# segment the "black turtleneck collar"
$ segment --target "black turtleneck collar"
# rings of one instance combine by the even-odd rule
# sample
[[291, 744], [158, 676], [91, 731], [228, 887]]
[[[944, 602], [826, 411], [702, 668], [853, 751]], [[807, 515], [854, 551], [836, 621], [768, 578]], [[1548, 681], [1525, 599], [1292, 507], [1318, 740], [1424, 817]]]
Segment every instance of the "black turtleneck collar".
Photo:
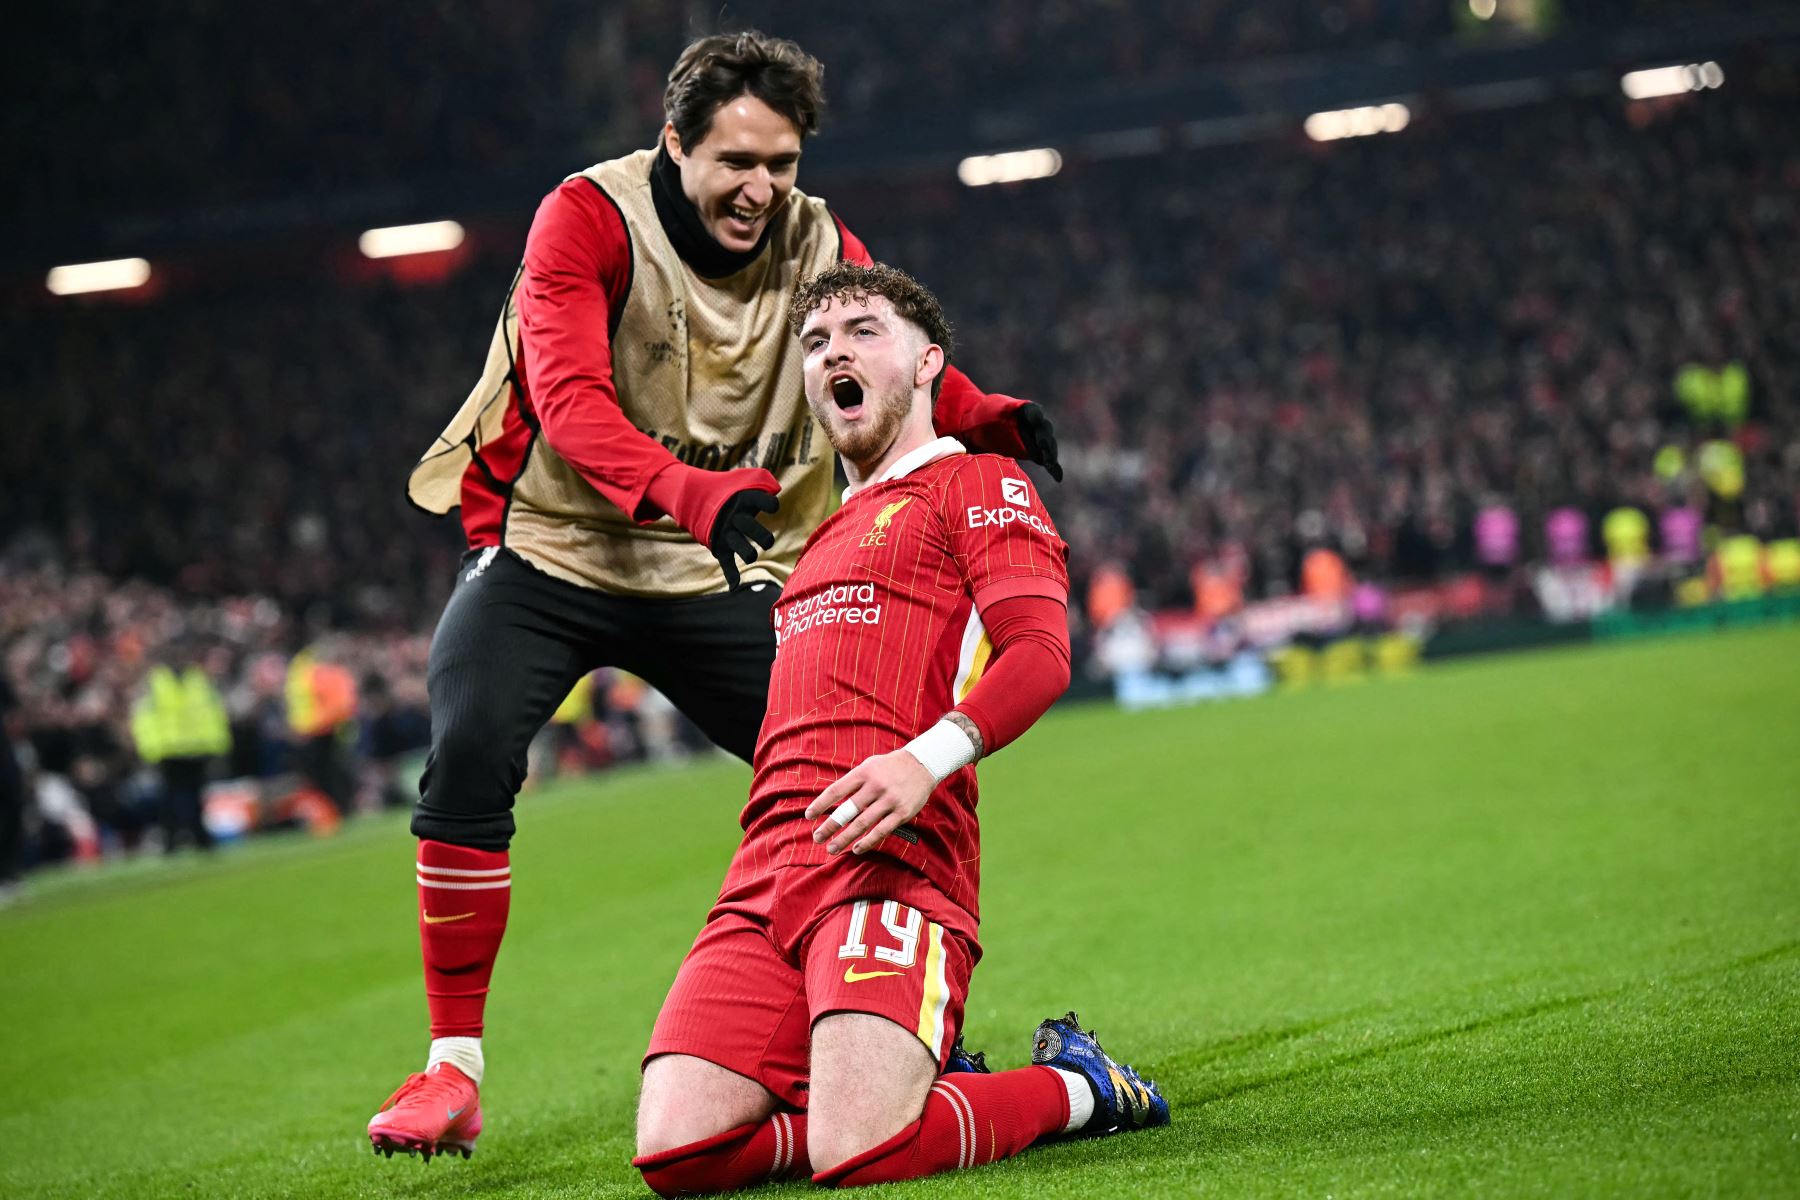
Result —
[[659, 147], [651, 174], [651, 188], [654, 205], [662, 227], [679, 256], [703, 278], [716, 279], [734, 274], [751, 264], [764, 250], [781, 216], [776, 213], [770, 220], [753, 248], [743, 252], [729, 251], [708, 233], [696, 208], [684, 194], [678, 167], [664, 147]]

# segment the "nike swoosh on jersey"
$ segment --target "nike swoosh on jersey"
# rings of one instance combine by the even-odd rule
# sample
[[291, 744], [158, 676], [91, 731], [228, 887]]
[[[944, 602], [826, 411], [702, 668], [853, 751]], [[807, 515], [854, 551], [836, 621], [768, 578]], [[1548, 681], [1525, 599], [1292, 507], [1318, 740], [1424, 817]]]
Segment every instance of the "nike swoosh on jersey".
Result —
[[899, 971], [879, 971], [859, 972], [852, 966], [846, 968], [843, 980], [847, 983], [854, 983], [873, 978], [887, 976], [896, 976], [903, 973]]
[[423, 914], [423, 922], [430, 925], [447, 923], [470, 918], [476, 915], [473, 911], [446, 916], [433, 916], [429, 914]]

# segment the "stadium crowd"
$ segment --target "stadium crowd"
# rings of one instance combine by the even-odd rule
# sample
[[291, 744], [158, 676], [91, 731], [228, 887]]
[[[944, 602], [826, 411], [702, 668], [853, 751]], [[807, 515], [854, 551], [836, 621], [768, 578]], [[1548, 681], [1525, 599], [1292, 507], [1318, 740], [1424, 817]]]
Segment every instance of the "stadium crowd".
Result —
[[976, 369], [1048, 402], [1068, 448], [1069, 482], [1050, 493], [1084, 576], [1104, 556], [1120, 558], [1149, 609], [1188, 604], [1197, 563], [1241, 562], [1247, 598], [1299, 591], [1308, 549], [1328, 545], [1358, 579], [1424, 581], [1484, 565], [1476, 515], [1494, 505], [1512, 510], [1518, 537], [1510, 564], [1551, 560], [1550, 514], [1571, 507], [1585, 520], [1573, 559], [1604, 557], [1603, 517], [1620, 506], [1637, 506], [1654, 529], [1668, 509], [1695, 509], [1721, 530], [1792, 539], [1800, 474], [1800, 131], [1792, 120], [1796, 79], [1772, 73], [1763, 86], [1629, 110], [1606, 98], [1416, 123], [1401, 136], [1315, 146], [1278, 144], [1078, 166], [1050, 184], [945, 197], [943, 215], [868, 229], [870, 245], [942, 285]]
[[[1771, 67], [1713, 94], [1628, 108], [1607, 97], [1415, 123], [1401, 135], [1319, 146], [1293, 142], [1072, 164], [1053, 182], [969, 191], [949, 182], [881, 193], [823, 188], [875, 252], [929, 280], [960, 327], [961, 361], [990, 386], [1042, 400], [1056, 418], [1069, 480], [1044, 491], [1068, 540], [1078, 596], [1124, 581], [1143, 607], [1209, 609], [1313, 589], [1312, 551], [1331, 554], [1338, 582], [1383, 586], [1616, 554], [1610, 513], [1635, 507], [1645, 519], [1624, 545], [1696, 559], [1707, 549], [1693, 523], [1766, 541], [1794, 539], [1800, 464], [1800, 142], [1795, 78]], [[0, 558], [0, 660], [21, 702], [12, 721], [42, 771], [66, 780], [101, 823], [131, 833], [131, 714], [150, 666], [167, 658], [200, 661], [220, 690], [233, 727], [232, 773], [267, 776], [305, 765], [288, 700], [296, 650], [347, 672], [365, 702], [336, 738], [388, 763], [420, 736], [427, 629], [454, 577], [458, 531], [410, 511], [401, 492], [407, 469], [473, 379], [517, 245], [490, 243], [445, 284], [403, 288], [324, 282], [174, 293], [151, 304], [21, 308], [5, 321], [12, 436], [0, 444], [0, 505], [15, 536]]]
[[[14, 862], [0, 860], [0, 888], [18, 866], [64, 859], [87, 860], [113, 850], [211, 848], [212, 836], [199, 814], [172, 809], [170, 759], [193, 759], [199, 785], [228, 784], [213, 796], [212, 824], [236, 833], [292, 826], [330, 834], [347, 815], [409, 804], [413, 778], [430, 734], [425, 675], [430, 636], [417, 622], [342, 630], [314, 611], [301, 615], [264, 594], [202, 598], [169, 586], [14, 558], [0, 575], [0, 716], [35, 798]], [[704, 741], [663, 699], [626, 674], [606, 670], [581, 681], [533, 751], [533, 773], [539, 778], [646, 758], [667, 759], [697, 750]], [[210, 713], [158, 710], [158, 673], [185, 679], [197, 671], [202, 705], [218, 709], [217, 734], [204, 730]]]
[[[1277, 56], [1436, 44], [1453, 35], [1452, 5], [1442, 0], [1162, 0], [968, 4], [942, 0], [841, 10], [796, 30], [792, 8], [763, 0], [707, 4], [646, 1], [599, 5], [550, 0], [380, 7], [190, 5], [189, 19], [171, 19], [167, 9], [81, 1], [33, 10], [9, 46], [18, 57], [12, 77], [32, 79], [34, 95], [0, 109], [0, 139], [14, 168], [13, 211], [45, 220], [96, 212], [130, 215], [331, 197], [349, 188], [378, 188], [395, 180], [469, 179], [497, 172], [554, 169], [566, 161], [641, 144], [658, 121], [666, 66], [691, 35], [724, 25], [793, 32], [827, 64], [832, 121], [1032, 100], [1088, 87], [1112, 92], [1188, 76], [1211, 66]], [[1556, 25], [1601, 27], [1680, 13], [1671, 0], [1583, 0], [1556, 6]], [[330, 63], [330, 86], [293, 64]], [[71, 155], [74, 146], [106, 148], [104, 153]]]
[[[0, 661], [18, 703], [17, 745], [37, 801], [22, 856], [28, 861], [92, 857], [107, 849], [210, 841], [189, 815], [167, 812], [167, 782], [153, 769], [170, 757], [205, 759], [205, 776], [245, 780], [257, 823], [302, 823], [329, 829], [347, 812], [401, 801], [392, 769], [399, 758], [423, 745], [428, 728], [423, 678], [429, 638], [423, 633], [306, 631], [267, 595], [203, 599], [143, 580], [122, 581], [91, 570], [14, 564], [0, 576]], [[208, 701], [223, 710], [217, 737], [176, 748], [168, 742], [194, 733], [159, 724], [152, 684], [159, 669], [183, 674], [191, 667], [202, 673]], [[320, 682], [338, 693], [331, 706], [315, 702]]]

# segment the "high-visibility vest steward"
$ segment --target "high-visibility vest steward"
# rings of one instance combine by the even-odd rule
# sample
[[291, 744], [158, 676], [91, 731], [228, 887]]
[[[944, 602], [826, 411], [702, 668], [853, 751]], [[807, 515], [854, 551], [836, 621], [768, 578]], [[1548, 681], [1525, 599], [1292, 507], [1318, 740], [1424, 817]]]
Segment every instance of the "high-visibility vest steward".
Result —
[[138, 755], [145, 763], [157, 763], [167, 759], [219, 757], [229, 752], [232, 742], [228, 718], [221, 696], [201, 667], [191, 666], [179, 675], [167, 665], [153, 667], [146, 678], [146, 691], [134, 707], [130, 724]]

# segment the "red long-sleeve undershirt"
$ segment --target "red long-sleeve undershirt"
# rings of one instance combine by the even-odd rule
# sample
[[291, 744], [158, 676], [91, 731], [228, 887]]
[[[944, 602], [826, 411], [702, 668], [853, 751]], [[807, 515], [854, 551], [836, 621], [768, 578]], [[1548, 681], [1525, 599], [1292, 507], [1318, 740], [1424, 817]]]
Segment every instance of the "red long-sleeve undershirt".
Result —
[[603, 495], [638, 520], [650, 520], [662, 514], [647, 510], [644, 494], [656, 474], [679, 462], [670, 451], [635, 428], [621, 411], [612, 375], [610, 350], [611, 314], [622, 307], [630, 281], [631, 247], [623, 219], [610, 200], [590, 181], [580, 178], [565, 182], [542, 201], [528, 235], [518, 299], [522, 371], [530, 402], [551, 447]]
[[[527, 239], [518, 301], [523, 382], [544, 436], [557, 453], [607, 498], [641, 522], [664, 515], [647, 494], [657, 474], [683, 466], [670, 451], [635, 428], [620, 408], [611, 369], [610, 318], [624, 304], [630, 282], [631, 245], [622, 215], [598, 187], [583, 177], [563, 183], [541, 203]], [[954, 367], [949, 368], [934, 415], [938, 431], [960, 437], [976, 449], [1016, 456], [1024, 453], [1012, 415], [1023, 402], [1005, 395], [984, 393]], [[871, 263], [866, 247], [839, 221], [845, 260]]]
[[993, 648], [993, 657], [986, 671], [955, 709], [971, 719], [981, 733], [985, 757], [1019, 737], [1063, 694], [1069, 684], [1071, 653], [1067, 627], [1066, 596], [1060, 599], [1039, 595], [1021, 595], [993, 601], [980, 613]]

